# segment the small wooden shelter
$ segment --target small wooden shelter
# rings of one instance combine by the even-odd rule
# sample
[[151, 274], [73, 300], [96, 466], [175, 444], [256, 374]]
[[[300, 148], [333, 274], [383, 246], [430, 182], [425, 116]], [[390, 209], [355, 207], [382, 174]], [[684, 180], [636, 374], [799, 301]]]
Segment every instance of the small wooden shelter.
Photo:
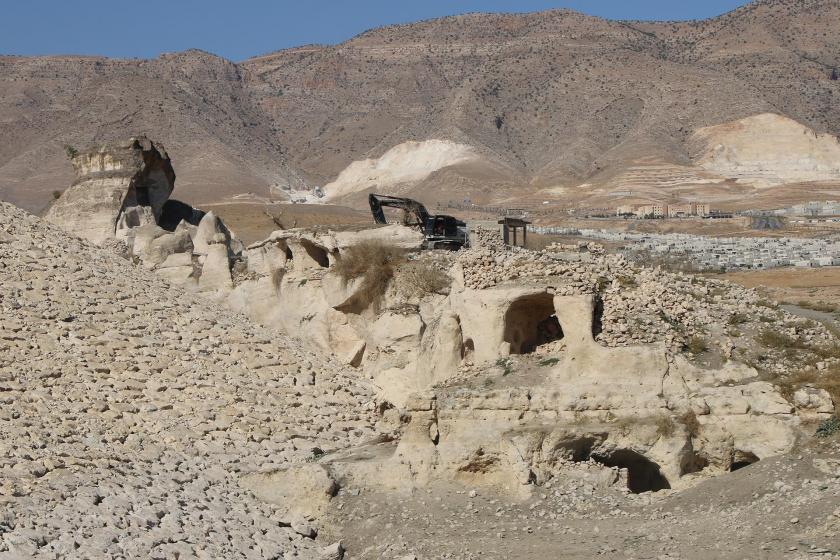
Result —
[[[527, 226], [531, 223], [521, 217], [517, 217], [505, 216], [497, 222], [501, 227], [503, 240], [506, 245], [526, 247], [527, 238]], [[517, 234], [521, 228], [521, 236]], [[521, 243], [518, 242], [521, 237]]]

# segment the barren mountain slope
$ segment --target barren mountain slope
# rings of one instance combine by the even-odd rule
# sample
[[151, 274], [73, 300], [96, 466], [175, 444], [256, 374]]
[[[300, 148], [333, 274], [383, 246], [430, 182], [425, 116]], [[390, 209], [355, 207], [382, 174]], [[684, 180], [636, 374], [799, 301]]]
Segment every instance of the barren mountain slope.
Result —
[[[45, 204], [50, 190], [65, 186], [60, 144], [97, 142], [106, 136], [145, 132], [163, 140], [180, 169], [179, 191], [189, 200], [218, 200], [222, 195], [267, 190], [268, 184], [288, 181], [283, 161], [313, 185], [330, 183], [353, 162], [377, 158], [408, 141], [447, 140], [468, 146], [481, 156], [480, 164], [458, 162], [416, 182], [387, 184], [398, 191], [427, 193], [437, 200], [470, 197], [479, 202], [548, 195], [571, 200], [597, 199], [600, 193], [575, 188], [582, 184], [611, 191], [625, 189], [621, 175], [634, 167], [655, 196], [663, 166], [693, 166], [687, 141], [696, 130], [764, 113], [784, 114], [819, 133], [840, 134], [840, 81], [831, 80], [832, 69], [840, 63], [840, 5], [830, 0], [762, 0], [720, 17], [699, 22], [659, 23], [609, 21], [564, 10], [522, 15], [471, 14], [373, 30], [337, 46], [306, 46], [257, 57], [236, 65], [203, 53], [188, 52], [145, 62], [82, 58], [0, 58], [0, 120], [12, 138], [0, 148], [0, 195], [32, 208]], [[689, 179], [688, 187], [705, 184]]]
[[240, 477], [249, 472], [296, 463], [313, 457], [313, 449], [329, 450], [355, 444], [372, 434], [372, 393], [362, 381], [301, 348], [283, 335], [254, 326], [244, 318], [174, 288], [158, 277], [5, 203], [0, 206], [0, 444], [0, 558], [277, 558], [297, 550], [305, 558], [316, 556], [319, 542], [301, 537], [273, 507], [260, 502], [240, 487]]
[[190, 193], [194, 199], [207, 200], [222, 197], [233, 188], [240, 192], [264, 186], [283, 175], [279, 145], [261, 113], [252, 106], [240, 68], [226, 60], [198, 51], [188, 51], [151, 60], [121, 60], [87, 57], [0, 57], [0, 118], [4, 139], [0, 147], [0, 191], [4, 199], [37, 211], [47, 204], [51, 190], [67, 188], [72, 180], [72, 170], [64, 152], [64, 144], [80, 149], [113, 141], [133, 132], [149, 132], [162, 139], [177, 162], [181, 174], [179, 186]]

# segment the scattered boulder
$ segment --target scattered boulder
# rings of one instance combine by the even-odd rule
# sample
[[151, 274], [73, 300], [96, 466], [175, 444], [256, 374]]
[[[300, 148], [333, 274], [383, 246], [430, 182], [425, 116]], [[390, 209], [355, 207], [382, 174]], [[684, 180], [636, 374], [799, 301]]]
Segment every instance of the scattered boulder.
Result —
[[345, 550], [341, 542], [339, 541], [328, 546], [322, 549], [319, 558], [322, 560], [342, 560], [344, 557]]
[[242, 478], [242, 485], [260, 499], [279, 507], [278, 515], [290, 523], [294, 520], [318, 517], [324, 514], [338, 489], [338, 485], [328, 470], [322, 465], [314, 463], [301, 465], [268, 473], [256, 473]]
[[165, 234], [155, 238], [148, 245], [144, 252], [144, 264], [151, 268], [157, 265], [161, 265], [171, 256], [178, 254], [186, 255], [186, 257], [181, 257], [181, 262], [191, 255], [193, 248], [192, 240], [188, 231], [180, 230], [172, 233]]
[[817, 388], [810, 386], [806, 386], [795, 391], [793, 397], [793, 402], [797, 412], [805, 418], [812, 419], [823, 417], [833, 414], [835, 407], [833, 402], [829, 393], [823, 389]]

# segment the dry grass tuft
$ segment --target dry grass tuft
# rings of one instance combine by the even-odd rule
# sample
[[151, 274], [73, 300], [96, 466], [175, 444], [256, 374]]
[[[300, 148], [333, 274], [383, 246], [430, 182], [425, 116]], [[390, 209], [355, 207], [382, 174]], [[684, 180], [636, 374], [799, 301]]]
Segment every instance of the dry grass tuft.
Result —
[[694, 411], [689, 409], [688, 411], [681, 415], [679, 419], [681, 423], [685, 426], [689, 434], [693, 437], [697, 437], [700, 433], [701, 425]]
[[664, 414], [654, 419], [657, 435], [661, 437], [671, 437], [674, 433], [676, 426], [673, 419], [670, 415]]
[[385, 293], [397, 267], [405, 258], [405, 251], [391, 246], [387, 246], [377, 242], [364, 242], [349, 248], [341, 254], [332, 269], [347, 283], [352, 280], [362, 279], [362, 283], [359, 293], [365, 300], [370, 302], [379, 301]]
[[799, 339], [770, 329], [766, 329], [761, 332], [757, 338], [758, 342], [764, 346], [770, 348], [782, 350], [791, 349], [806, 349], [805, 344]]
[[744, 314], [738, 313], [733, 313], [728, 320], [728, 325], [740, 325], [748, 322], [748, 318]]
[[836, 358], [840, 359], [840, 344], [836, 343], [824, 346], [816, 346], [812, 348], [816, 355], [823, 359], [832, 358]]
[[444, 272], [430, 263], [419, 260], [410, 261], [400, 266], [398, 273], [400, 284], [412, 295], [421, 296], [432, 294], [444, 294], [448, 293], [451, 283], [451, 278]]
[[708, 344], [704, 337], [698, 336], [693, 336], [686, 342], [686, 348], [690, 353], [695, 354], [700, 354], [708, 350]]

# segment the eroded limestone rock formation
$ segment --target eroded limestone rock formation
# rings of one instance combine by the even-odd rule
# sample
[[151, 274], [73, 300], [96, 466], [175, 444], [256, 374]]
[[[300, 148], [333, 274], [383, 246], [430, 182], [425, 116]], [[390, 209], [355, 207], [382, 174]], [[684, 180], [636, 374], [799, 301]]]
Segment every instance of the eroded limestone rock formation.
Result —
[[[266, 472], [249, 478], [245, 486], [269, 501], [288, 502], [295, 515], [317, 515], [317, 511], [303, 511], [309, 490], [298, 496], [290, 477], [312, 482], [320, 504], [329, 501], [326, 481], [368, 481], [404, 490], [442, 479], [498, 487], [518, 496], [581, 460], [602, 464], [604, 483], [621, 483], [636, 491], [684, 487], [697, 479], [790, 450], [798, 437], [800, 422], [825, 419], [834, 409], [828, 393], [813, 385], [787, 396], [736, 357], [742, 334], [721, 330], [718, 325], [767, 324], [749, 315], [760, 304], [757, 293], [724, 283], [634, 266], [619, 255], [607, 255], [600, 247], [553, 247], [537, 252], [506, 248], [487, 232], [479, 233], [477, 247], [456, 254], [420, 251], [422, 234], [397, 225], [359, 231], [281, 230], [245, 248], [214, 213], [181, 212], [177, 223], [159, 212], [164, 190], [155, 191], [142, 168], [128, 181], [120, 206], [105, 211], [77, 184], [65, 203], [76, 201], [82, 215], [112, 216], [114, 230], [98, 229], [103, 239], [125, 239], [131, 254], [146, 268], [187, 289], [226, 304], [254, 320], [287, 333], [355, 368], [360, 378], [370, 378], [378, 389], [380, 429], [396, 439], [362, 455], [333, 455], [323, 458], [323, 471]], [[362, 246], [374, 260], [379, 252], [400, 256], [387, 265], [391, 274], [373, 291], [365, 275], [349, 277], [341, 272]], [[834, 341], [828, 329], [765, 306], [764, 310], [815, 351]], [[702, 367], [692, 362], [686, 349], [693, 337], [714, 332], [721, 363]], [[161, 153], [135, 140], [135, 154]], [[92, 174], [87, 181], [92, 192], [102, 187]], [[517, 371], [510, 365], [522, 356], [524, 370]], [[159, 194], [139, 196], [143, 187]]]
[[174, 188], [175, 174], [168, 156], [164, 148], [145, 137], [130, 138], [125, 144], [104, 146], [79, 153], [71, 159], [77, 179], [52, 206], [46, 215], [46, 219], [82, 237], [99, 244], [110, 238], [125, 236], [130, 229], [147, 224], [157, 224], [161, 218], [164, 207]]
[[596, 343], [592, 334], [596, 303], [591, 295], [553, 297], [552, 303], [565, 335], [563, 348], [553, 356], [553, 366], [528, 374], [489, 376], [446, 383], [408, 396], [401, 414], [384, 416], [401, 425], [399, 440], [326, 456], [321, 462], [332, 480], [344, 485], [370, 485], [402, 492], [439, 482], [458, 480], [470, 486], [492, 487], [516, 496], [526, 496], [535, 488], [558, 476], [580, 476], [577, 464], [585, 461], [591, 482], [604, 486], [619, 484], [636, 493], [691, 486], [701, 479], [790, 451], [799, 436], [801, 419], [832, 414], [833, 406], [826, 392], [810, 388], [800, 389], [789, 403], [775, 386], [759, 380], [755, 369], [731, 362], [718, 369], [700, 369], [680, 356], [669, 357], [663, 344], [607, 348]]

